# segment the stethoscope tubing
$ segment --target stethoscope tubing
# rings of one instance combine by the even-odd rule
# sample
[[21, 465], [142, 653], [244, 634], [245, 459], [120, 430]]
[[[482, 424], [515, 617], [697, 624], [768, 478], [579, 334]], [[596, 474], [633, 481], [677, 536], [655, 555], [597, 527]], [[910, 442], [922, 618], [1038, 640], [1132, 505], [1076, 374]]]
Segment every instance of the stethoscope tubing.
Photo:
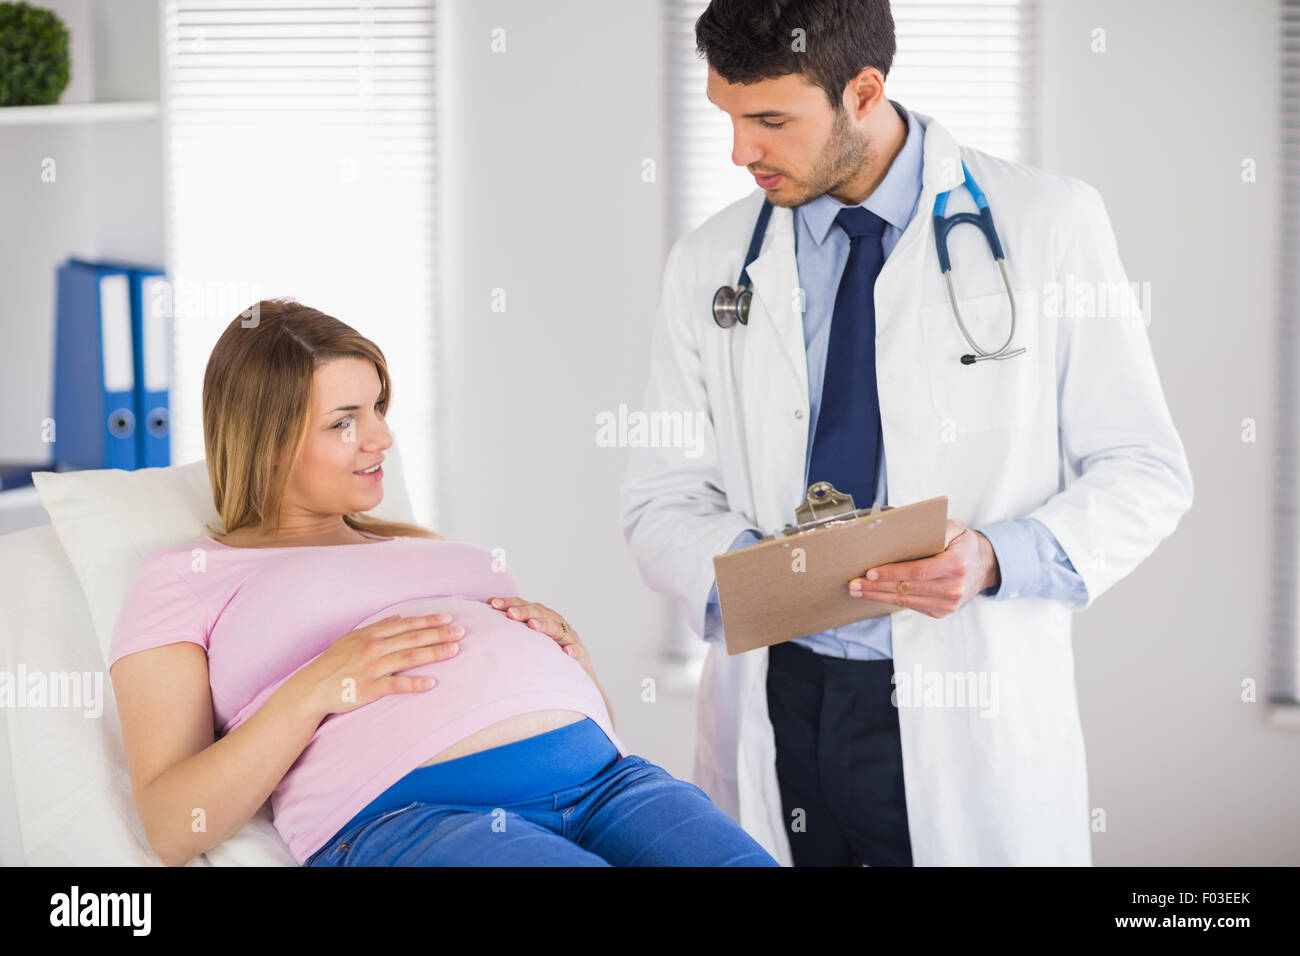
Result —
[[951, 269], [947, 270], [944, 274], [955, 319], [963, 335], [975, 353], [971, 362], [966, 362], [963, 357], [963, 364], [969, 364], [984, 359], [1004, 359], [1016, 356], [1026, 351], [1023, 347], [1009, 352], [1005, 351], [1014, 337], [1017, 319], [1014, 295], [1012, 294], [1004, 259], [998, 257], [997, 262], [1007, 291], [1011, 312], [1010, 334], [1000, 348], [993, 352], [986, 352], [977, 345], [965, 326], [957, 304], [951, 277]]
[[[974, 353], [960, 357], [964, 365], [987, 359], [1000, 360], [1017, 356], [1027, 351], [1023, 348], [1006, 351], [1014, 339], [1017, 320], [1017, 310], [1006, 267], [1003, 249], [993, 221], [987, 198], [962, 160], [963, 182], [977, 205], [977, 213], [964, 212], [945, 217], [947, 202], [952, 188], [936, 195], [933, 216], [937, 255], [957, 325]], [[998, 266], [1007, 293], [1011, 314], [1010, 330], [1006, 341], [995, 351], [984, 351], [973, 339], [960, 313], [952, 280], [952, 268], [947, 246], [947, 235], [954, 226], [967, 222], [979, 227]], [[715, 292], [712, 307], [715, 323], [725, 331], [737, 323], [747, 325], [748, 309], [752, 295], [748, 270], [760, 251], [773, 206], [770, 200], [765, 199], [755, 224], [740, 276], [736, 287], [722, 286]]]
[[[994, 224], [987, 198], [962, 160], [963, 182], [977, 206], [978, 213], [964, 212], [945, 218], [946, 207], [951, 189], [936, 195], [933, 215], [937, 254], [941, 270], [944, 277], [954, 317], [963, 336], [971, 347], [974, 354], [962, 356], [962, 364], [968, 364], [987, 359], [1001, 360], [1022, 354], [1026, 349], [1006, 350], [1014, 338], [1017, 319], [1015, 300], [1006, 268], [1004, 252]], [[1011, 315], [1010, 330], [1006, 341], [995, 351], [984, 351], [974, 340], [966, 326], [960, 312], [952, 280], [952, 268], [947, 246], [947, 237], [952, 228], [964, 222], [978, 226], [985, 237], [1002, 277], [1010, 306]]]

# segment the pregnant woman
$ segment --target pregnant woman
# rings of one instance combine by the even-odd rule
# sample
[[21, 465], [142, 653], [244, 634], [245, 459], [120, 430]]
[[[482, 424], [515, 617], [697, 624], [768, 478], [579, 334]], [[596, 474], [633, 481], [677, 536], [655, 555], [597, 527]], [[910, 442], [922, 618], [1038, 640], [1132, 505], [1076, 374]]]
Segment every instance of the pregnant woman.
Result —
[[109, 662], [137, 809], [155, 852], [168, 865], [183, 865], [237, 832], [270, 797], [275, 825], [298, 864], [313, 866], [503, 865], [779, 865], [699, 789], [625, 750], [585, 647], [570, 625], [549, 607], [521, 599], [512, 573], [489, 551], [413, 526], [364, 516], [381, 501], [391, 385], [383, 353], [342, 321], [289, 300], [264, 300], [229, 324], [208, 360], [202, 396], [207, 468], [223, 530], [149, 555], [140, 568], [113, 634]]

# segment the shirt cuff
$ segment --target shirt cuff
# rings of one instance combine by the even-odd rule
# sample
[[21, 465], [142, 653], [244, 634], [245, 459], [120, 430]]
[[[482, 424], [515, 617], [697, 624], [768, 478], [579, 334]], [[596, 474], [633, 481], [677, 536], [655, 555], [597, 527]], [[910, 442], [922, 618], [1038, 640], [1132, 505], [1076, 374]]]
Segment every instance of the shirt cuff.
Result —
[[[729, 552], [753, 545], [762, 539], [762, 533], [752, 529], [746, 529], [739, 533], [727, 550]], [[708, 611], [716, 616], [720, 614], [720, 605], [717, 590], [716, 579], [710, 591], [707, 604]]]
[[997, 600], [1016, 598], [1031, 590], [1039, 579], [1039, 560], [1032, 529], [1024, 518], [996, 522], [977, 531], [987, 538], [992, 546], [999, 569], [1000, 582], [998, 586], [985, 589], [979, 593]]

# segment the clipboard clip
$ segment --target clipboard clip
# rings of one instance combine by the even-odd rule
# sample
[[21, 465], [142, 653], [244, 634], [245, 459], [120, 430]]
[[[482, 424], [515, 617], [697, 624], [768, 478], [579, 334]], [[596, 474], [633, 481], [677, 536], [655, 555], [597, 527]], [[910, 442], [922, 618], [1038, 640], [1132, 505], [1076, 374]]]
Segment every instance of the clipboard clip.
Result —
[[788, 525], [771, 537], [775, 538], [795, 535], [820, 527], [854, 520], [860, 517], [876, 514], [883, 510], [890, 510], [890, 506], [874, 505], [870, 508], [856, 508], [852, 496], [839, 491], [829, 482], [821, 481], [811, 485], [806, 494], [805, 501], [795, 508], [796, 524]]

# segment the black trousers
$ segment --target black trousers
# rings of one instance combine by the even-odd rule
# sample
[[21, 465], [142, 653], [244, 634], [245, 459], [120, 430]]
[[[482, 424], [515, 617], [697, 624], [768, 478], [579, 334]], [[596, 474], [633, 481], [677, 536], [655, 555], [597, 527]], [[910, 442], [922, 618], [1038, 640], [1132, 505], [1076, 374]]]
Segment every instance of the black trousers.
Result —
[[826, 657], [790, 641], [770, 647], [766, 686], [769, 712], [775, 734], [777, 775], [794, 866], [912, 866], [897, 709], [892, 703], [894, 660], [852, 660]]

